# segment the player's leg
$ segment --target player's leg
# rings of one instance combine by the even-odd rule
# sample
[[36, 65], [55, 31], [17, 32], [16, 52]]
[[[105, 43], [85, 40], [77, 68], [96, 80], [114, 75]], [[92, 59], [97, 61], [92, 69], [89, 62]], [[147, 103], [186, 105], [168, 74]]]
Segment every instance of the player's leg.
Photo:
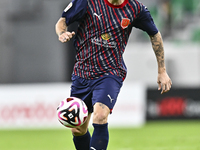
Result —
[[110, 110], [105, 104], [97, 102], [94, 106], [93, 121], [93, 125], [94, 129], [93, 134], [91, 139], [90, 150], [106, 150], [107, 148], [109, 137], [108, 129], [108, 125], [107, 121]]
[[109, 139], [108, 124], [108, 116], [113, 108], [116, 102], [118, 94], [122, 85], [122, 81], [120, 77], [112, 77], [106, 76], [106, 77], [99, 79], [99, 81], [96, 85], [94, 90], [93, 91], [92, 104], [93, 102], [93, 125], [94, 129], [93, 134], [91, 139], [90, 150], [106, 150], [107, 148], [108, 143]]
[[88, 112], [90, 112], [88, 115], [88, 117], [85, 123], [81, 126], [80, 127], [71, 129], [73, 136], [73, 141], [76, 148], [76, 150], [89, 150], [90, 142], [91, 137], [89, 131], [88, 132], [88, 127], [91, 115], [91, 113], [93, 109], [91, 102], [91, 93], [92, 93], [89, 85], [87, 82], [87, 80], [79, 77], [77, 76], [72, 76], [72, 82], [71, 91], [71, 95], [69, 96], [77, 97], [83, 100], [86, 104], [88, 108]]
[[110, 113], [110, 109], [105, 104], [98, 102], [97, 103], [96, 102], [94, 106], [93, 119], [93, 123], [96, 124], [103, 124], [107, 123], [108, 116]]
[[89, 112], [88, 117], [85, 123], [81, 126], [76, 128], [72, 128], [71, 130], [73, 135], [73, 141], [76, 148], [76, 150], [89, 150], [90, 145], [90, 141], [91, 137], [89, 131], [88, 132], [88, 127], [91, 115], [91, 112], [90, 114]]

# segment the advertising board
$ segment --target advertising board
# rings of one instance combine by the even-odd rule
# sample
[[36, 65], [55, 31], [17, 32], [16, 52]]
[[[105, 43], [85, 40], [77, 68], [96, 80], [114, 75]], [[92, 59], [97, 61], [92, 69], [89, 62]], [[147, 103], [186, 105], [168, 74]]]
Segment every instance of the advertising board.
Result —
[[146, 116], [147, 120], [154, 120], [173, 119], [200, 119], [200, 89], [198, 88], [180, 88], [178, 89], [173, 89], [167, 93], [165, 93], [161, 95], [159, 91], [152, 89], [148, 89], [147, 92], [147, 101]]
[[[56, 84], [52, 83], [46, 84], [32, 84], [0, 85], [0, 129], [3, 128], [58, 128], [63, 127], [58, 121], [56, 114], [56, 109], [59, 105], [60, 101], [70, 96], [70, 83], [60, 83]], [[141, 84], [133, 83], [127, 82], [129, 83], [124, 83], [120, 93], [116, 104], [111, 115], [109, 115], [109, 126], [125, 126], [137, 127], [143, 125], [145, 122], [145, 106], [146, 88]]]

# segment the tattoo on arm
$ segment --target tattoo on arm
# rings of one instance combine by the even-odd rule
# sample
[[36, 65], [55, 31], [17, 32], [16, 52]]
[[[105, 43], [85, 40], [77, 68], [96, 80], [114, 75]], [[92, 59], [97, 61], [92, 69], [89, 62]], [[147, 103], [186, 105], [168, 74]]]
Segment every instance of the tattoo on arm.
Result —
[[67, 27], [65, 21], [65, 20], [64, 18], [61, 22], [61, 27], [62, 31], [58, 34], [60, 35], [66, 32], [67, 31]]
[[160, 33], [159, 32], [153, 36], [150, 36], [151, 41], [154, 52], [155, 53], [158, 64], [159, 69], [160, 68], [164, 68], [165, 67], [164, 60], [164, 51], [162, 38]]

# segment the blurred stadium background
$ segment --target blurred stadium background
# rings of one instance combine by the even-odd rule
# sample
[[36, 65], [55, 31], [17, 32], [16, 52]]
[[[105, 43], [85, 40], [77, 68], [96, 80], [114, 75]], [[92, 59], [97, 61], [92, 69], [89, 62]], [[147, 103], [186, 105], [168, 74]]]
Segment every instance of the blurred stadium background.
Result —
[[[163, 37], [164, 43], [167, 69], [170, 76], [172, 78], [173, 86], [171, 91], [163, 95], [157, 90], [157, 69], [155, 57], [148, 37], [145, 33], [136, 29], [133, 29], [124, 57], [128, 70], [128, 74], [123, 87], [122, 91], [119, 96], [118, 102], [110, 119], [111, 137], [109, 150], [158, 150], [200, 150], [200, 139], [199, 135], [200, 131], [200, 36], [200, 0], [139, 0], [148, 7]], [[55, 114], [56, 108], [61, 99], [69, 96], [70, 84], [70, 78], [75, 54], [72, 41], [66, 44], [61, 44], [57, 39], [54, 28], [56, 22], [61, 15], [62, 11], [68, 4], [70, 0], [0, 0], [0, 150], [47, 150], [56, 149], [60, 150], [69, 149], [73, 149], [70, 132], [60, 125], [57, 120]], [[70, 30], [76, 30], [76, 24], [70, 25]], [[122, 134], [124, 137], [122, 141]]]

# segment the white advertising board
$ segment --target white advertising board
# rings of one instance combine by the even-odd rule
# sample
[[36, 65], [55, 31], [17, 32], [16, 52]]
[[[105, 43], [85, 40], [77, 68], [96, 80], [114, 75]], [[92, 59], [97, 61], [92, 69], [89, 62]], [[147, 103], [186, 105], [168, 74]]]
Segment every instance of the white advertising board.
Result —
[[[70, 93], [70, 83], [56, 83], [50, 84], [26, 84], [4, 85], [0, 85], [0, 129], [13, 128], [60, 128], [64, 127], [58, 121], [56, 115], [56, 109], [62, 99], [69, 97]], [[109, 126], [141, 126], [145, 121], [145, 89], [143, 85], [139, 84], [124, 83], [124, 85], [119, 96], [113, 112], [109, 117]]]

